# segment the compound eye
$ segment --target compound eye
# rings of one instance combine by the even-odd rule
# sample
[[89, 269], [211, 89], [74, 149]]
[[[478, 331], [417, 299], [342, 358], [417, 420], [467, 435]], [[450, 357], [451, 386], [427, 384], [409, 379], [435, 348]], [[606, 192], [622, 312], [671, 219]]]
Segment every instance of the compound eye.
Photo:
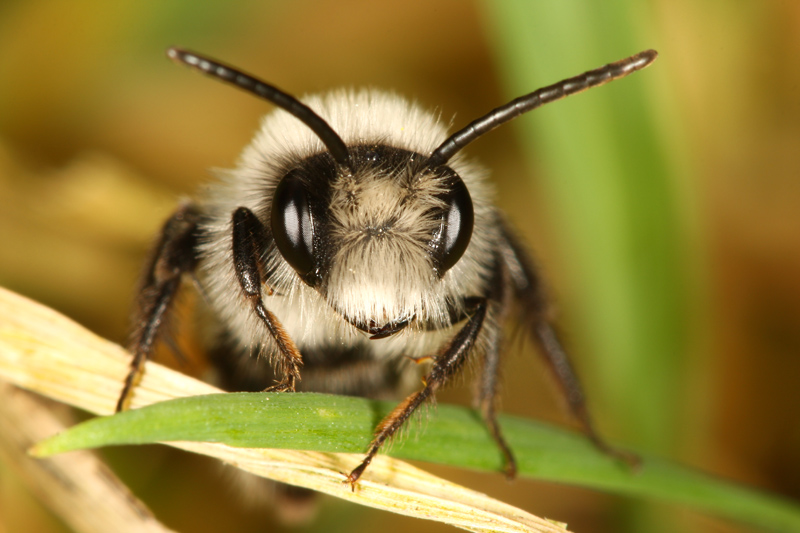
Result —
[[473, 228], [474, 218], [472, 201], [466, 186], [458, 176], [453, 176], [451, 184], [448, 191], [442, 198], [446, 204], [443, 216], [441, 229], [434, 238], [433, 245], [438, 257], [439, 275], [443, 275], [448, 270], [457, 263], [465, 251], [470, 241]]
[[299, 176], [295, 173], [289, 173], [281, 181], [275, 191], [272, 204], [271, 217], [272, 232], [277, 248], [284, 258], [303, 279], [314, 270], [315, 265], [314, 248], [315, 223], [309, 204], [307, 192]]

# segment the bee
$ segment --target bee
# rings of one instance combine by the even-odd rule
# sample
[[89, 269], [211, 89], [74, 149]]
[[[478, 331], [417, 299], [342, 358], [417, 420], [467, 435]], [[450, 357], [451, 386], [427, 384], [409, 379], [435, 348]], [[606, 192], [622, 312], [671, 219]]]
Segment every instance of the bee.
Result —
[[[493, 202], [486, 170], [461, 154], [465, 147], [489, 131], [540, 106], [626, 76], [651, 64], [658, 55], [651, 49], [535, 91], [495, 109], [449, 136], [437, 117], [397, 95], [375, 90], [342, 90], [300, 100], [240, 70], [192, 52], [171, 47], [168, 57], [273, 103], [279, 108], [265, 117], [251, 144], [245, 148], [237, 166], [197, 200], [183, 203], [166, 222], [145, 271], [135, 311], [135, 326], [130, 345], [133, 358], [116, 410], [126, 409], [185, 278], [193, 276], [206, 298], [212, 319], [207, 331], [210, 357], [226, 390], [310, 391], [371, 397], [407, 395], [378, 425], [362, 462], [343, 480], [353, 487], [383, 445], [394, 436], [419, 407], [429, 401], [472, 360], [479, 367], [476, 403], [503, 457], [506, 476], [515, 476], [516, 461], [498, 423], [496, 407], [504, 324], [513, 318], [524, 328], [548, 364], [583, 432], [601, 451], [635, 464], [635, 456], [609, 446], [594, 428], [579, 381], [549, 317], [547, 296], [533, 260]], [[420, 387], [416, 361], [431, 361]]]

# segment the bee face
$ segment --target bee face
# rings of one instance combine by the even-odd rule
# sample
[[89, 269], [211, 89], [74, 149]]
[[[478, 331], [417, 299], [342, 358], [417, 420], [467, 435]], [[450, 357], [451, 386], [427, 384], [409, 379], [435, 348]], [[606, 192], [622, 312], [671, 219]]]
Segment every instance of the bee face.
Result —
[[384, 323], [409, 322], [414, 316], [425, 314], [424, 301], [433, 299], [442, 276], [460, 259], [470, 242], [474, 217], [471, 198], [461, 178], [449, 167], [429, 168], [421, 154], [385, 145], [352, 145], [353, 171], [337, 168], [329, 154], [319, 154], [306, 159], [282, 178], [274, 193], [271, 206], [271, 228], [278, 251], [306, 284], [318, 290], [335, 310], [352, 322], [365, 325], [368, 321]]

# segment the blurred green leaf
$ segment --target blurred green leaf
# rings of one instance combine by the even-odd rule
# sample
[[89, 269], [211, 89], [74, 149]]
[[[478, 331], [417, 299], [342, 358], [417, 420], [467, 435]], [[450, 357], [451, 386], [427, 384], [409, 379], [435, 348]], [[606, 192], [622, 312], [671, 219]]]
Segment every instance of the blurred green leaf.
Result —
[[[677, 194], [676, 164], [664, 148], [664, 123], [651, 94], [655, 72], [663, 67], [663, 57], [645, 71], [546, 107], [516, 121], [531, 168], [542, 169], [536, 180], [542, 181], [545, 199], [569, 279], [569, 298], [564, 302], [571, 305], [575, 350], [591, 358], [591, 388], [600, 383], [596, 402], [606, 405], [626, 439], [650, 450], [669, 451], [677, 422], [676, 397], [680, 397], [689, 303], [687, 274], [685, 200]], [[533, 2], [509, 0], [485, 3], [499, 62], [510, 96], [516, 96], [658, 45], [642, 37], [647, 34], [647, 13], [642, 3], [625, 0], [591, 3], [570, 0], [559, 2]]]

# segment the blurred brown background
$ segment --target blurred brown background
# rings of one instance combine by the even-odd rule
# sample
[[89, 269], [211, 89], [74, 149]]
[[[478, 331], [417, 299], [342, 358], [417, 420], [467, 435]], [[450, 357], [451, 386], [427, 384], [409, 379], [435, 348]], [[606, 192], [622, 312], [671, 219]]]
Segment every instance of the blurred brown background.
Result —
[[[230, 168], [269, 105], [175, 66], [164, 57], [164, 49], [172, 44], [202, 51], [253, 72], [295, 95], [362, 84], [394, 89], [462, 124], [513, 97], [500, 81], [497, 33], [486, 4], [455, 0], [276, 2], [132, 2], [3, 0], [0, 13], [0, 285], [47, 303], [109, 339], [124, 341], [133, 286], [149, 242], [180, 196], [192, 194], [210, 176], [208, 168]], [[671, 132], [663, 141], [687, 176], [681, 206], [691, 229], [693, 279], [699, 293], [693, 302], [684, 391], [674, 399], [686, 416], [670, 447], [674, 459], [798, 500], [800, 496], [800, 68], [800, 3], [793, 0], [730, 3], [710, 0], [641, 1], [641, 43], [659, 50], [658, 96], [669, 103]], [[180, 531], [279, 531], [264, 509], [242, 508], [208, 461], [153, 447], [107, 451], [111, 463], [166, 524]], [[559, 295], [562, 314], [569, 318], [572, 294], [561, 267], [565, 262], [537, 181], [537, 170], [524, 165], [522, 154], [538, 148], [517, 140], [514, 127], [505, 127], [476, 143], [469, 151], [492, 169], [499, 202], [534, 247]], [[632, 527], [629, 501], [580, 489], [522, 480], [509, 484], [502, 477], [431, 466], [432, 471], [538, 514], [568, 522], [576, 532], [624, 531]], [[521, 415], [568, 423], [538, 361], [527, 354], [508, 358], [503, 410]], [[0, 531], [65, 531], [65, 527], [0, 466]], [[327, 500], [314, 531], [443, 531], [447, 528]], [[656, 509], [688, 531], [750, 531], [681, 509]], [[602, 410], [596, 416], [613, 439], [616, 413]], [[455, 387], [441, 401], [468, 402], [468, 387]], [[581, 72], [566, 70], [546, 74], [551, 81]], [[591, 393], [593, 375], [583, 375]]]

